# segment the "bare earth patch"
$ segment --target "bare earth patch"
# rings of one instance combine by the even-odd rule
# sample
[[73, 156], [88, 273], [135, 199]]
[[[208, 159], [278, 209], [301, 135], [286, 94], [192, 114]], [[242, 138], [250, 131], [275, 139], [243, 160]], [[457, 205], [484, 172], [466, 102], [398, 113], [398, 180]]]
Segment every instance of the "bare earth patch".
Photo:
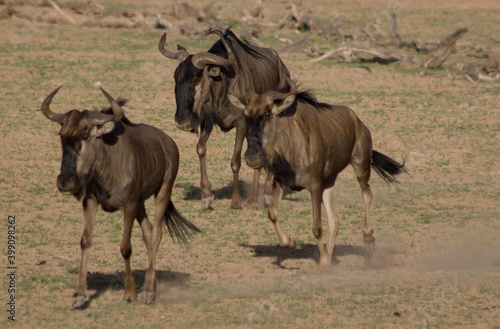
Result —
[[[200, 35], [189, 36], [178, 27], [194, 26], [200, 32], [215, 22], [224, 27], [232, 25], [238, 36], [242, 28], [240, 20], [211, 18], [201, 21], [189, 16], [175, 16], [172, 5], [151, 0], [141, 2], [104, 0], [97, 3], [115, 15], [125, 10], [142, 13], [142, 23], [132, 27], [88, 25], [13, 16], [0, 20], [0, 101], [0, 208], [4, 217], [3, 236], [7, 236], [7, 216], [16, 216], [16, 325], [23, 328], [110, 328], [123, 326], [161, 328], [498, 328], [500, 321], [500, 204], [498, 160], [500, 156], [500, 81], [452, 78], [466, 63], [485, 61], [472, 45], [500, 54], [500, 4], [494, 0], [368, 2], [336, 1], [317, 1], [301, 4], [312, 19], [326, 26], [337, 18], [353, 26], [364, 28], [367, 22], [379, 20], [387, 24], [387, 9], [396, 9], [399, 35], [406, 40], [436, 41], [465, 26], [470, 31], [457, 41], [456, 50], [439, 68], [422, 73], [423, 67], [406, 63], [347, 63], [329, 59], [314, 63], [305, 51], [282, 53], [282, 59], [303, 89], [311, 89], [320, 101], [350, 106], [371, 131], [375, 149], [398, 160], [405, 159], [409, 174], [400, 178], [401, 185], [389, 186], [372, 174], [373, 201], [372, 211], [378, 250], [372, 259], [367, 260], [361, 233], [363, 206], [356, 177], [350, 167], [338, 177], [336, 200], [342, 218], [331, 270], [318, 270], [318, 249], [311, 230], [312, 211], [308, 192], [286, 192], [279, 211], [283, 229], [301, 245], [293, 250], [281, 248], [261, 201], [258, 209], [229, 210], [232, 179], [230, 164], [235, 133], [214, 131], [208, 143], [207, 165], [215, 198], [212, 211], [201, 211], [199, 164], [195, 148], [197, 136], [178, 130], [174, 123], [175, 103], [173, 74], [178, 62], [164, 58], [156, 48], [163, 31], [152, 27], [156, 13], [169, 22], [167, 43], [171, 50], [179, 43], [193, 53], [208, 49], [217, 38], [200, 39]], [[121, 211], [108, 215], [99, 209], [89, 259], [88, 288], [89, 305], [82, 311], [69, 311], [79, 263], [83, 216], [80, 202], [58, 193], [55, 183], [61, 161], [59, 126], [46, 120], [37, 110], [48, 93], [61, 84], [65, 85], [52, 104], [54, 111], [101, 108], [107, 104], [97, 87], [103, 86], [111, 95], [128, 97], [127, 114], [131, 121], [154, 125], [173, 137], [180, 150], [180, 167], [172, 198], [181, 213], [203, 230], [186, 246], [174, 244], [166, 233], [158, 251], [158, 300], [150, 306], [123, 303], [124, 265], [119, 249], [123, 219]], [[132, 267], [138, 292], [143, 284], [148, 258], [137, 224], [132, 233]], [[299, 40], [311, 34], [296, 29], [260, 26], [258, 40], [276, 49], [283, 47], [279, 39]], [[237, 10], [250, 11], [255, 4], [239, 1], [219, 1], [211, 8], [229, 18]], [[270, 21], [279, 21], [287, 9], [287, 1], [262, 1]], [[253, 170], [243, 165], [241, 172], [243, 198], [249, 194]], [[340, 40], [324, 41], [320, 35], [311, 35], [324, 51], [340, 45]], [[53, 7], [23, 2], [24, 10], [53, 11]], [[1, 244], [3, 273], [7, 272], [7, 242]], [[0, 327], [10, 323], [8, 312], [2, 312]], [[154, 207], [151, 199], [146, 205], [149, 217], [153, 219]], [[190, 2], [190, 6], [202, 8], [210, 2]], [[2, 289], [8, 290], [6, 275], [1, 276]], [[12, 1], [3, 1], [0, 8], [12, 6]], [[74, 14], [58, 1], [66, 15]], [[72, 19], [88, 20], [88, 13]]]

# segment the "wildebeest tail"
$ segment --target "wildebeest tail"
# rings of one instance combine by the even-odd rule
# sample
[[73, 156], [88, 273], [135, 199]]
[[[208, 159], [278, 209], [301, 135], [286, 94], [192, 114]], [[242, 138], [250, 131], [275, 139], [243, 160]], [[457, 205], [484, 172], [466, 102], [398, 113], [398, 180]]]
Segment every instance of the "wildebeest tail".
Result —
[[188, 240], [194, 232], [195, 234], [202, 231], [192, 223], [182, 216], [175, 207], [171, 200], [163, 218], [164, 224], [167, 228], [170, 235], [174, 241], [182, 242], [186, 245]]
[[404, 167], [405, 163], [403, 162], [402, 164], [381, 153], [374, 150], [372, 154], [372, 166], [379, 176], [383, 178], [387, 183], [400, 183], [395, 176], [399, 174], [407, 172]]

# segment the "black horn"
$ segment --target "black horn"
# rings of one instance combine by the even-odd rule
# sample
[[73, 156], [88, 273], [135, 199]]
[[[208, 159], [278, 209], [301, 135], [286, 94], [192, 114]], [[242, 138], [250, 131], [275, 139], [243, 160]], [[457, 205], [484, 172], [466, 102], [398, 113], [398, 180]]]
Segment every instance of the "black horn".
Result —
[[121, 120], [123, 116], [123, 110], [119, 105], [114, 99], [114, 98], [107, 93], [101, 86], [100, 88], [101, 90], [104, 95], [107, 99], [113, 111], [113, 115], [110, 115], [102, 113], [96, 112], [94, 118], [93, 116], [91, 124], [100, 125], [101, 125], [107, 122], [112, 121], [117, 122]]
[[188, 51], [183, 47], [181, 45], [177, 45], [178, 50], [177, 52], [173, 52], [165, 48], [166, 39], [167, 35], [168, 34], [164, 33], [161, 38], [159, 42], [158, 47], [159, 50], [165, 57], [173, 59], [178, 59], [180, 63], [181, 62], [185, 60], [189, 55]]
[[55, 113], [50, 110], [50, 104], [52, 100], [55, 95], [62, 87], [62, 84], [61, 86], [57, 87], [50, 95], [46, 97], [41, 106], [41, 111], [44, 115], [44, 116], [50, 120], [58, 123], [62, 123], [62, 122], [68, 113], [61, 114]]
[[227, 59], [211, 53], [205, 52], [200, 53], [193, 55], [192, 62], [195, 67], [199, 69], [203, 69], [207, 65], [215, 65], [227, 67], [235, 64], [236, 62], [234, 54], [231, 48], [225, 39], [223, 33], [217, 30], [208, 32], [211, 33], [217, 33], [219, 36], [225, 48], [228, 55]]

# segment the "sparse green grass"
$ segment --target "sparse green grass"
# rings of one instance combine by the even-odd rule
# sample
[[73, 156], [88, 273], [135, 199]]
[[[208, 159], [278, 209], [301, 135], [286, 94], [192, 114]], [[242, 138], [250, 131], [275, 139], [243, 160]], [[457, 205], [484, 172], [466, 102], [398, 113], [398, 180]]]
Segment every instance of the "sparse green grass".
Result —
[[[371, 212], [378, 245], [394, 243], [387, 265], [369, 269], [362, 253], [363, 204], [358, 183], [350, 167], [338, 177], [336, 196], [341, 220], [333, 269], [324, 274], [316, 271], [317, 245], [311, 231], [311, 203], [308, 191], [286, 193], [278, 214], [284, 231], [302, 246], [298, 250], [279, 249], [275, 231], [264, 209], [229, 210], [231, 175], [230, 163], [235, 131], [225, 134], [215, 130], [208, 143], [207, 167], [216, 198], [211, 211], [200, 210], [199, 165], [195, 149], [197, 136], [176, 130], [173, 118], [175, 111], [173, 75], [177, 62], [165, 59], [156, 49], [161, 32], [148, 29], [103, 29], [1, 21], [3, 36], [0, 40], [0, 69], [5, 72], [0, 89], [0, 208], [3, 214], [17, 215], [19, 324], [24, 327], [86, 327], [111, 328], [122, 322], [135, 327], [165, 328], [209, 327], [290, 328], [342, 327], [346, 328], [403, 327], [407, 328], [498, 327], [499, 276], [497, 267], [500, 223], [497, 159], [500, 155], [498, 140], [499, 122], [498, 83], [451, 81], [446, 75], [468, 60], [459, 49], [442, 68], [420, 77], [420, 67], [358, 63], [347, 64], [327, 61], [312, 64], [304, 54], [283, 54], [283, 60], [305, 89], [311, 88], [321, 101], [350, 106], [371, 130], [375, 149], [399, 160], [406, 159], [410, 175], [402, 176], [400, 185], [389, 187], [373, 173], [371, 183], [374, 195]], [[42, 99], [59, 84], [66, 85], [52, 102], [54, 111], [104, 107], [106, 102], [95, 85], [98, 81], [114, 96], [122, 95], [130, 99], [126, 113], [133, 121], [154, 125], [168, 133], [177, 143], [181, 152], [180, 167], [172, 198], [179, 211], [203, 230], [191, 240], [190, 247], [174, 244], [166, 232], [158, 252], [158, 269], [167, 278], [159, 281], [164, 298], [150, 306], [122, 304], [124, 263], [119, 251], [122, 234], [122, 212], [108, 214], [98, 210], [89, 260], [89, 272], [97, 276], [87, 295], [95, 294], [96, 281], [102, 281], [99, 294], [85, 311], [68, 311], [79, 265], [83, 216], [80, 202], [58, 193], [55, 182], [60, 166], [59, 126], [44, 119], [38, 108]], [[465, 24], [470, 30], [460, 44], [474, 43], [497, 49], [489, 37], [498, 24], [498, 10], [451, 10], [445, 7], [426, 11], [411, 5], [397, 10], [400, 33], [405, 40], [435, 41]], [[368, 20], [383, 16], [387, 3], [320, 3], [310, 16], [324, 24], [332, 22], [332, 11], [338, 13], [344, 22], [363, 27]], [[455, 257], [476, 247], [487, 264], [456, 271], [441, 267], [436, 270], [422, 270], [437, 253], [449, 251]], [[138, 288], [147, 267], [147, 255], [137, 223], [132, 233], [132, 265]], [[191, 39], [168, 31], [167, 46], [173, 50], [178, 42], [192, 53], [206, 50], [217, 38]], [[105, 0], [98, 2], [111, 10], [123, 8], [168, 11], [170, 6], [149, 0], [142, 2]], [[280, 45], [274, 35], [297, 41], [308, 34], [263, 28], [260, 40], [277, 49]], [[243, 164], [241, 193], [245, 195], [253, 173]], [[148, 200], [145, 206], [150, 220], [154, 221], [154, 201]], [[269, 13], [276, 21], [282, 17], [283, 4], [272, 4], [282, 9]], [[371, 75], [357, 66], [367, 65], [372, 71]]]

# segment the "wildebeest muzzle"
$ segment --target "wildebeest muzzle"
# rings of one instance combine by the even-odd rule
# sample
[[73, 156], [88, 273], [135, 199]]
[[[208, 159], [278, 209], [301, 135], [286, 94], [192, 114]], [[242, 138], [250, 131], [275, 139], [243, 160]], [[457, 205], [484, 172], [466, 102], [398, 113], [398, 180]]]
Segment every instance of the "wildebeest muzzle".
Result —
[[80, 185], [76, 176], [72, 175], [68, 173], [62, 173], [57, 176], [57, 187], [59, 191], [63, 194], [73, 194], [77, 193], [80, 189]]
[[177, 117], [175, 121], [175, 122], [178, 129], [189, 132], [194, 132], [196, 128], [196, 125], [195, 120], [194, 120], [190, 117], [185, 117], [185, 118], [177, 120]]
[[244, 156], [246, 163], [250, 168], [255, 169], [259, 169], [263, 167], [264, 165], [264, 158], [262, 152], [260, 148], [254, 147], [250, 147], [249, 145], [249, 147], [245, 153]]

